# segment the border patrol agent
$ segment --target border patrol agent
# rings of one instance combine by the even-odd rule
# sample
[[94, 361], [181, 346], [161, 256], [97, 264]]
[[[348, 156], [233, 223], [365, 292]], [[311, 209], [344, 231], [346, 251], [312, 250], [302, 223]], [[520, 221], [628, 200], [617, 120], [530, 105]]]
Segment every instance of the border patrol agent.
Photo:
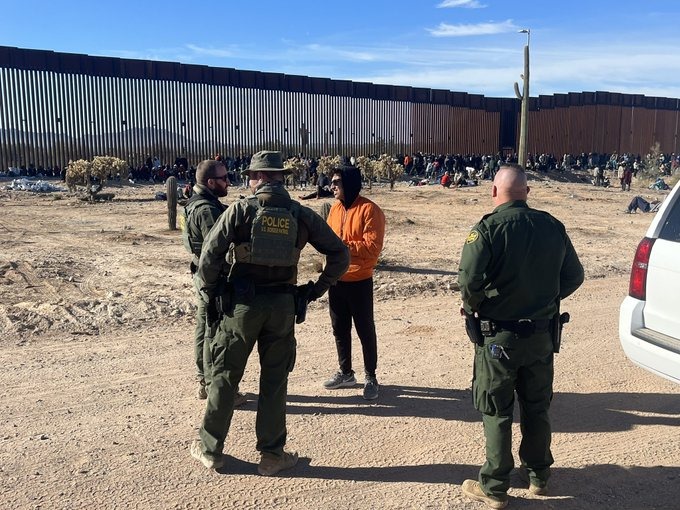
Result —
[[[198, 164], [196, 172], [196, 183], [191, 197], [184, 208], [184, 214], [183, 237], [184, 245], [188, 252], [193, 255], [190, 267], [195, 286], [197, 285], [195, 277], [204, 239], [220, 215], [225, 211], [226, 207], [219, 199], [227, 196], [229, 184], [226, 167], [220, 161], [210, 160], [205, 160]], [[201, 299], [198, 287], [196, 287], [197, 299], [196, 324], [194, 334], [194, 357], [198, 382], [197, 397], [202, 400], [207, 398], [204, 364], [204, 340], [206, 328], [206, 313], [205, 302]]]
[[[324, 294], [349, 267], [349, 254], [347, 248], [318, 214], [291, 199], [283, 184], [284, 170], [281, 152], [262, 151], [253, 155], [247, 171], [254, 195], [233, 203], [219, 219], [204, 242], [197, 273], [201, 294], [207, 303], [208, 315], [214, 315], [219, 302], [223, 316], [209, 349], [212, 371], [205, 414], [199, 433], [200, 439], [191, 444], [191, 455], [206, 467], [217, 469], [224, 464], [223, 448], [233, 414], [234, 393], [242, 377], [250, 353], [257, 342], [261, 368], [256, 426], [257, 449], [262, 455], [257, 471], [262, 475], [269, 476], [294, 466], [298, 459], [297, 453], [284, 452], [286, 440], [286, 403], [288, 376], [294, 365], [296, 354], [295, 326], [297, 268], [300, 252], [307, 242], [326, 257], [326, 264], [317, 281], [302, 286], [308, 302]], [[226, 264], [228, 293], [220, 292], [219, 279]]]
[[[466, 328], [475, 344], [474, 373], [472, 386], [474, 406], [482, 415], [486, 444], [486, 461], [480, 470], [478, 480], [464, 480], [462, 492], [472, 499], [486, 503], [490, 508], [502, 508], [507, 505], [510, 474], [514, 466], [512, 451], [512, 427], [515, 392], [519, 401], [522, 437], [519, 449], [521, 472], [526, 473], [532, 494], [547, 494], [547, 484], [553, 459], [550, 448], [551, 428], [548, 411], [552, 397], [554, 344], [558, 337], [559, 301], [573, 293], [584, 281], [583, 268], [562, 223], [547, 213], [527, 207], [526, 199], [529, 191], [525, 172], [517, 165], [503, 165], [495, 177], [492, 188], [493, 212], [483, 217], [468, 235], [462, 251], [459, 274]], [[476, 324], [476, 334], [470, 334]]]

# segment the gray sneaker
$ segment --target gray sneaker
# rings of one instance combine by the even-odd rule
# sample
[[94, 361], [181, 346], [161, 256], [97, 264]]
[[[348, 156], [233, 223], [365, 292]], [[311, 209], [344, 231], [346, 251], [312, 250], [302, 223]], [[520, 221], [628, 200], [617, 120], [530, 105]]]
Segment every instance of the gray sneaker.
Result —
[[246, 393], [241, 392], [237, 390], [235, 393], [234, 400], [234, 407], [238, 407], [248, 402], [248, 397]]
[[329, 389], [335, 389], [343, 387], [350, 387], [354, 386], [357, 382], [353, 371], [349, 374], [345, 374], [339, 371], [330, 378], [323, 383], [324, 388]]
[[375, 377], [366, 377], [363, 393], [363, 398], [366, 400], [374, 400], [378, 398], [379, 385]]

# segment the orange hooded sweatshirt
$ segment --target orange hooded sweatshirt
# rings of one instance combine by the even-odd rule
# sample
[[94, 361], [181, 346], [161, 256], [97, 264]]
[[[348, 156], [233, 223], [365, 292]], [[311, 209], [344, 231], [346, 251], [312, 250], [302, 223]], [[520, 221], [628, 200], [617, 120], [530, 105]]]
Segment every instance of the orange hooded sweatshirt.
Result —
[[[357, 194], [349, 207], [339, 200], [331, 207], [327, 220], [330, 227], [349, 249], [350, 253], [350, 265], [346, 273], [339, 280], [349, 282], [364, 280], [371, 277], [383, 245], [385, 229], [385, 217], [383, 211], [372, 201], [359, 195], [356, 189]], [[347, 189], [348, 180], [343, 175], [343, 181]]]

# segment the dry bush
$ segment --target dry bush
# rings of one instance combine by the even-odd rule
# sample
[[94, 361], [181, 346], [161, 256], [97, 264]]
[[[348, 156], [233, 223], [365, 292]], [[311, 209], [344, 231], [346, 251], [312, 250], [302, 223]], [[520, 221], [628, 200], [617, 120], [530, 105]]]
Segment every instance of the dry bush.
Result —
[[309, 168], [307, 162], [297, 157], [293, 157], [288, 159], [284, 163], [284, 168], [292, 172], [292, 176], [294, 183], [300, 181], [300, 177], [303, 172]]
[[332, 157], [328, 156], [322, 156], [318, 162], [317, 171], [319, 174], [323, 173], [329, 175], [331, 170], [338, 167], [342, 165], [342, 160], [341, 156], [337, 155]]
[[126, 181], [129, 171], [129, 166], [125, 161], [118, 158], [107, 156], [95, 156], [91, 162], [83, 159], [69, 162], [66, 173], [66, 184], [71, 192], [82, 192], [88, 196], [91, 201], [95, 201], [97, 193], [101, 191], [109, 178], [119, 178]]
[[368, 183], [368, 188], [371, 189], [373, 180], [374, 180], [376, 172], [376, 162], [365, 156], [360, 156], [355, 159], [355, 164], [357, 168], [361, 171], [363, 177]]
[[379, 178], [387, 180], [390, 184], [390, 189], [394, 190], [394, 184], [397, 179], [401, 178], [404, 173], [404, 167], [394, 158], [386, 154], [382, 154], [376, 162], [375, 167], [376, 173]]

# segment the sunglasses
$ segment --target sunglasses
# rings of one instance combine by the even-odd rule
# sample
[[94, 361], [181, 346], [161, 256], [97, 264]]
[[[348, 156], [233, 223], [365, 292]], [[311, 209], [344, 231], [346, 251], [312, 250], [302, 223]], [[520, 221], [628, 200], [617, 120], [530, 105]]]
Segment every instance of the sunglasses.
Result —
[[227, 175], [222, 175], [224, 176], [218, 176], [212, 178], [215, 180], [222, 180], [226, 182], [229, 180]]

